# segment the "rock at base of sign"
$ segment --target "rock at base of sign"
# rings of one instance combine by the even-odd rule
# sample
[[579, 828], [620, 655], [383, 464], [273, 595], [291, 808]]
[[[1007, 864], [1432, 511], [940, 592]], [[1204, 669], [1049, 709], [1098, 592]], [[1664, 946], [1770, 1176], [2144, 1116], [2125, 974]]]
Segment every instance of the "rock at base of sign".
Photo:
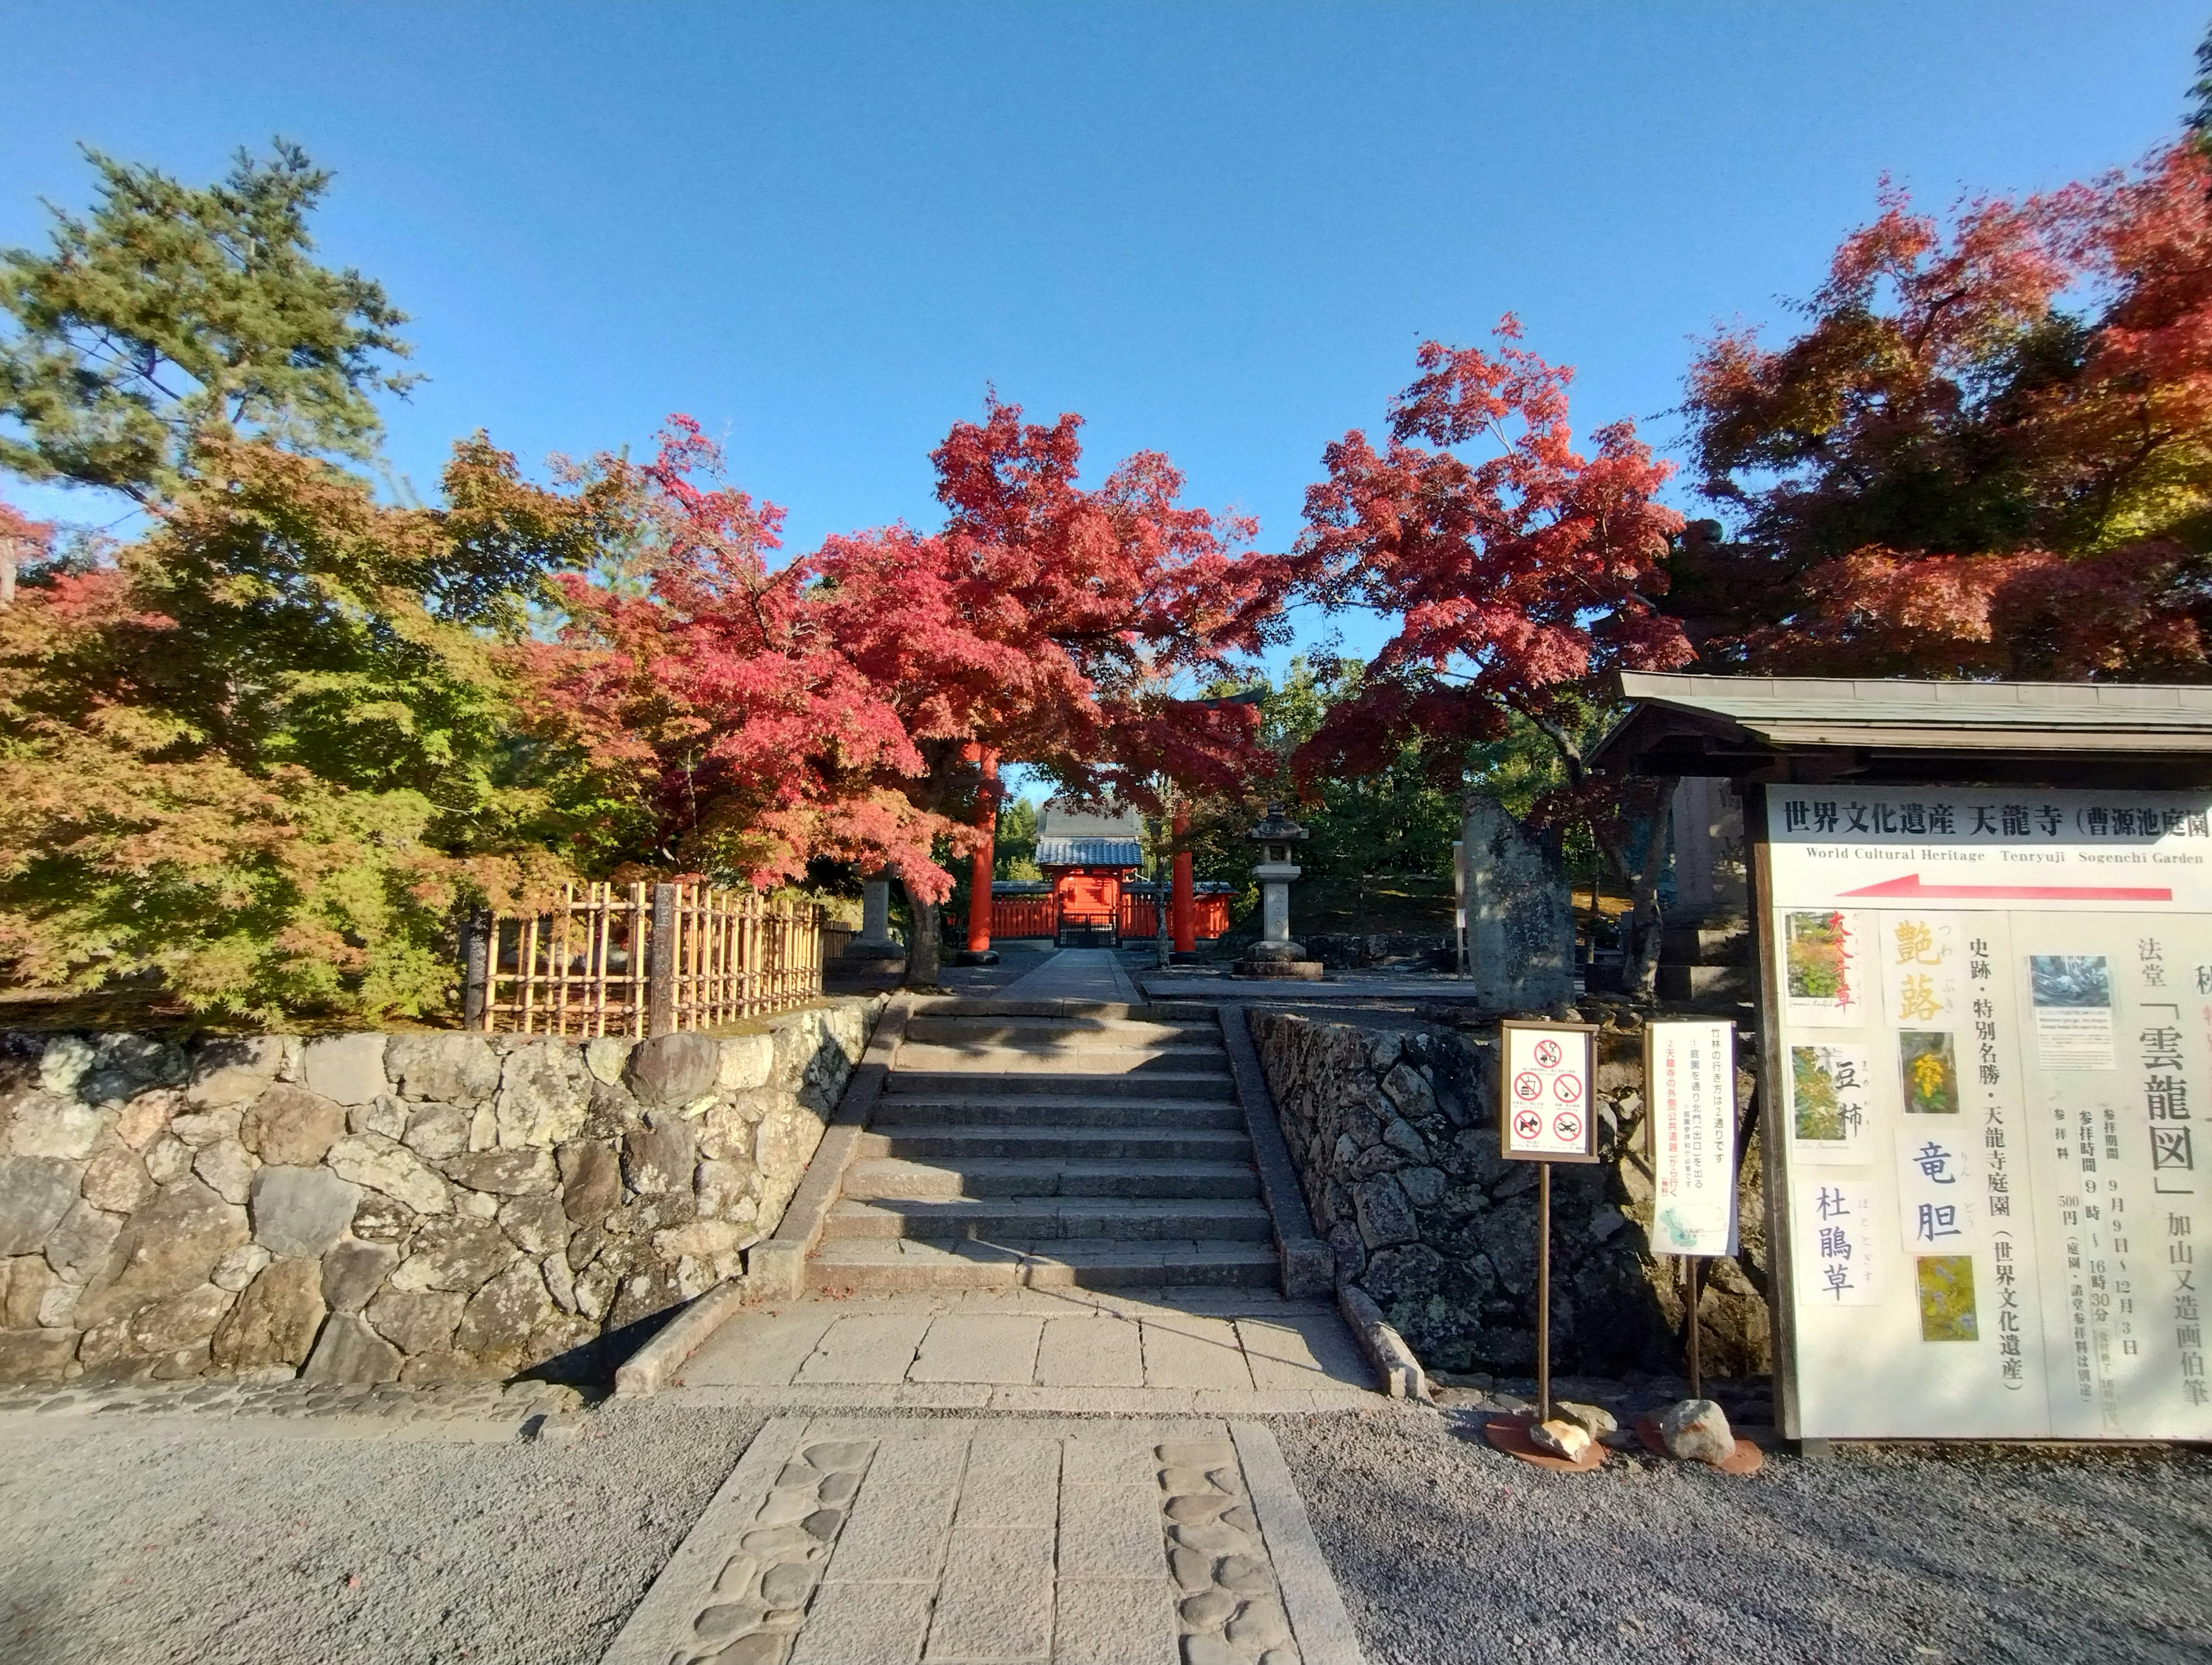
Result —
[[1593, 1443], [1590, 1433], [1584, 1428], [1564, 1419], [1556, 1418], [1548, 1421], [1532, 1423], [1528, 1431], [1529, 1441], [1540, 1449], [1571, 1461], [1579, 1461]]
[[1553, 1407], [1558, 1417], [1578, 1426], [1593, 1438], [1602, 1439], [1617, 1432], [1620, 1425], [1613, 1414], [1601, 1407], [1577, 1401], [1557, 1401]]
[[1719, 1464], [1734, 1454], [1735, 1441], [1723, 1410], [1711, 1400], [1680, 1401], [1660, 1413], [1656, 1424], [1664, 1449], [1671, 1457]]

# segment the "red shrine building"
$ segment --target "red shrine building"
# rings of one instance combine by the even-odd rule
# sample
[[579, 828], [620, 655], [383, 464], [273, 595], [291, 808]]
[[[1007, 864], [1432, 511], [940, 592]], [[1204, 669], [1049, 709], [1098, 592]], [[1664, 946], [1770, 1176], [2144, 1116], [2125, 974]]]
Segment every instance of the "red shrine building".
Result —
[[[997, 881], [992, 884], [991, 938], [1050, 938], [1060, 946], [1113, 946], [1124, 940], [1152, 939], [1158, 930], [1157, 885], [1138, 876], [1144, 865], [1141, 819], [1134, 810], [1115, 805], [1079, 805], [1048, 800], [1041, 810], [1035, 860], [1045, 876], [1042, 881]], [[1190, 915], [1188, 933], [1193, 940], [1216, 939], [1228, 930], [1229, 884], [1190, 883], [1187, 859], [1177, 864]]]

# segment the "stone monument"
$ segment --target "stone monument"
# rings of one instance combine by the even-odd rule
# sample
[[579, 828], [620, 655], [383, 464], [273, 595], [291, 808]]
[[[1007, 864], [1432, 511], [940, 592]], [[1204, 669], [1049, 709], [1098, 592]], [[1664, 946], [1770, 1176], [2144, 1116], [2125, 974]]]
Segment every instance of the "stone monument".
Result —
[[1551, 1012], [1574, 1000], [1573, 963], [1574, 930], [1568, 878], [1555, 842], [1534, 834], [1488, 793], [1469, 791], [1463, 804], [1462, 854], [1468, 975], [1483, 1010], [1504, 1012]]
[[868, 878], [863, 884], [861, 929], [858, 936], [847, 945], [843, 956], [848, 959], [894, 960], [904, 958], [905, 950], [890, 928], [890, 882], [887, 875], [879, 874]]
[[1291, 860], [1295, 843], [1310, 836], [1307, 830], [1287, 819], [1280, 804], [1271, 803], [1264, 817], [1247, 835], [1260, 848], [1261, 859], [1252, 872], [1261, 888], [1261, 938], [1237, 962], [1232, 975], [1246, 977], [1319, 981], [1324, 970], [1321, 963], [1306, 958], [1304, 946], [1290, 938], [1288, 884], [1300, 876], [1303, 870]]

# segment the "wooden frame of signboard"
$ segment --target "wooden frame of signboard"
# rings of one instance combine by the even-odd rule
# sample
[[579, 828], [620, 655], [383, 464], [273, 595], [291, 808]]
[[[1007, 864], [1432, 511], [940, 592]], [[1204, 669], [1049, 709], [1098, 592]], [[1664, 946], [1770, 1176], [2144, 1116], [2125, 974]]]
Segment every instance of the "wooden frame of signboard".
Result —
[[1802, 1438], [1792, 1224], [1787, 1198], [1786, 1107], [1783, 1103], [1783, 992], [1778, 981], [1781, 963], [1773, 936], [1772, 883], [1765, 785], [1747, 782], [1741, 787], [1748, 867], [1748, 905], [1753, 919], [1753, 968], [1761, 1016], [1757, 1060], [1761, 1118], [1761, 1193], [1765, 1213], [1767, 1276], [1773, 1378], [1778, 1426], [1785, 1438]]

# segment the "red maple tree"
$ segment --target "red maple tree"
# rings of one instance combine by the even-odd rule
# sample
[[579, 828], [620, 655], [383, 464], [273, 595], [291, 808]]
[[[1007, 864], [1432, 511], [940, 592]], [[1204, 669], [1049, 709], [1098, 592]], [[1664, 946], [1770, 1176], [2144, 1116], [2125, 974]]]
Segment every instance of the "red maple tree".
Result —
[[2040, 195], [1969, 204], [1947, 228], [1887, 189], [1878, 218], [1843, 241], [1801, 332], [1776, 348], [1741, 330], [1708, 342], [1691, 370], [1687, 407], [1703, 489], [1732, 513], [1735, 537], [1692, 539], [1676, 564], [1677, 595], [1703, 656], [1717, 665], [1858, 675], [2201, 679], [2212, 672], [2205, 635], [2212, 619], [2212, 170], [2204, 155], [2184, 144], [2158, 154], [2142, 168]]
[[1358, 695], [1334, 706], [1293, 760], [1299, 777], [1377, 772], [1407, 739], [1422, 738], [1440, 763], [1456, 770], [1471, 745], [1501, 738], [1519, 719], [1556, 748], [1570, 793], [1583, 787], [1581, 728], [1606, 676], [1618, 669], [1668, 668], [1691, 657], [1679, 623], [1661, 610], [1669, 538], [1682, 521], [1655, 499], [1668, 472], [1624, 421], [1596, 429], [1589, 455], [1574, 448], [1567, 414], [1571, 373], [1518, 346], [1520, 326], [1510, 315], [1498, 325], [1495, 351], [1425, 343], [1419, 351], [1420, 374], [1390, 405], [1389, 441], [1380, 450], [1357, 429], [1324, 451], [1328, 478], [1308, 489], [1301, 550], [1321, 595], [1333, 606], [1360, 605], [1398, 620], [1397, 629], [1366, 668]]
[[[899, 527], [830, 539], [805, 563], [827, 632], [898, 719], [921, 759], [917, 773], [878, 775], [964, 850], [986, 782], [976, 757], [985, 750], [1043, 769], [1065, 791], [1158, 808], [1157, 781], [1174, 781], [1188, 790], [1229, 790], [1266, 769], [1253, 712], [1178, 697], [1279, 635], [1289, 562], [1235, 551], [1251, 524], [1180, 503], [1183, 477], [1158, 453], [1133, 455], [1094, 490], [1079, 484], [1080, 417], [1065, 414], [1051, 425], [1023, 422], [1021, 407], [991, 400], [981, 422], [958, 422], [933, 455], [946, 523], [931, 536]], [[914, 921], [908, 981], [925, 986], [936, 981], [939, 889], [902, 869]]]
[[653, 461], [639, 468], [602, 457], [598, 471], [626, 475], [640, 553], [630, 575], [562, 574], [568, 616], [556, 638], [519, 649], [540, 732], [572, 746], [597, 793], [568, 790], [602, 860], [625, 854], [663, 868], [702, 867], [761, 887], [803, 876], [808, 860], [820, 855], [889, 867], [927, 891], [949, 886], [929, 854], [939, 825], [883, 783], [922, 766], [896, 711], [841, 649], [811, 599], [804, 565], [771, 568], [784, 511], [723, 482], [721, 453], [689, 416], [672, 416]]

